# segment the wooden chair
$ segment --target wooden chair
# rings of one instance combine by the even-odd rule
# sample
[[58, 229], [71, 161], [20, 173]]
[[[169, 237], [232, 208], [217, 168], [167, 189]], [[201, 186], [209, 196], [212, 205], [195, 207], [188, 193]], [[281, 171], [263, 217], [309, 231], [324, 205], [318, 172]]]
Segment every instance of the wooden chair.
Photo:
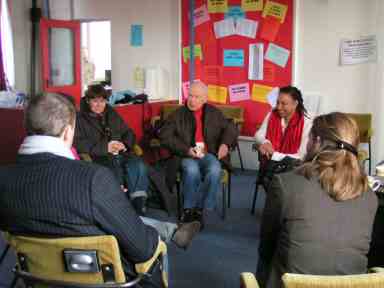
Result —
[[[285, 273], [282, 277], [282, 280], [285, 288], [380, 288], [384, 287], [384, 268], [373, 268], [368, 271], [373, 273], [354, 275], [332, 276], [325, 276], [309, 275]], [[252, 273], [247, 272], [245, 273], [241, 273], [240, 278], [240, 288], [259, 288], [258, 282]]]
[[[144, 263], [134, 265], [137, 275], [131, 279], [126, 278], [120, 256], [119, 246], [117, 241], [114, 236], [107, 235], [103, 236], [72, 237], [62, 238], [48, 238], [17, 236], [7, 234], [6, 237], [11, 246], [15, 251], [17, 255], [17, 264], [14, 270], [17, 279], [22, 279], [28, 288], [36, 284], [40, 287], [72, 287], [91, 288], [114, 287], [136, 287], [144, 278], [149, 277], [151, 271], [157, 265], [162, 269], [161, 259], [166, 256], [167, 250], [165, 243], [160, 241], [153, 257]], [[167, 272], [162, 270], [162, 280], [163, 287], [168, 287], [168, 277]]]
[[346, 115], [350, 117], [355, 120], [359, 128], [360, 139], [360, 143], [368, 143], [368, 150], [364, 149], [359, 149], [358, 153], [358, 157], [361, 162], [363, 163], [368, 160], [368, 168], [369, 166], [368, 174], [371, 175], [372, 162], [371, 157], [371, 138], [373, 134], [372, 123], [372, 114], [363, 114], [347, 113]]

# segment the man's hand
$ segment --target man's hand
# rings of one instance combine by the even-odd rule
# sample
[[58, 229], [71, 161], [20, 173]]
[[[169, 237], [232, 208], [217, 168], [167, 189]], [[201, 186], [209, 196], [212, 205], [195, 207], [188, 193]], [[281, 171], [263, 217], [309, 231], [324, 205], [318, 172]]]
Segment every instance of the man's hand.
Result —
[[272, 144], [269, 142], [265, 142], [264, 144], [260, 145], [258, 149], [261, 154], [269, 159], [270, 159], [274, 151]]
[[199, 158], [198, 155], [198, 154], [195, 149], [196, 148], [192, 147], [190, 148], [189, 148], [188, 152], [188, 156], [192, 157], [193, 158]]
[[221, 144], [218, 151], [218, 159], [220, 160], [228, 155], [229, 149], [227, 145], [225, 144]]
[[122, 142], [118, 141], [110, 141], [108, 144], [108, 152], [112, 154], [117, 154], [121, 151], [127, 150], [124, 144]]

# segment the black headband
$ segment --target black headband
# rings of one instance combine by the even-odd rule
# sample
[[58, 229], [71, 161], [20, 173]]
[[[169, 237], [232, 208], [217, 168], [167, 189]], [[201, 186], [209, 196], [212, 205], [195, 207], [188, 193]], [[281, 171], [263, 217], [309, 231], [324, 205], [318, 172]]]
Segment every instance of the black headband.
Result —
[[344, 150], [348, 151], [355, 155], [356, 157], [358, 156], [358, 152], [356, 148], [350, 144], [344, 141], [340, 140], [338, 140], [337, 142], [336, 140], [336, 145], [337, 149]]

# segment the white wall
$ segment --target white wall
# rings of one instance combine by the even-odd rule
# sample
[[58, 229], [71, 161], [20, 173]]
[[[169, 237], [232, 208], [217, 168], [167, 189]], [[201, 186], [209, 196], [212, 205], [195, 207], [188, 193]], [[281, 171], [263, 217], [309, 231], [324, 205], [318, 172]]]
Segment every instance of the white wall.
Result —
[[296, 0], [296, 17], [297, 21], [296, 32], [296, 47], [295, 84], [302, 89], [304, 93], [314, 92], [322, 96], [322, 107], [325, 112], [335, 111], [354, 112], [369, 112], [369, 101], [374, 97], [373, 86], [375, 81], [376, 63], [370, 63], [358, 65], [339, 66], [339, 47], [341, 38], [355, 38], [360, 36], [376, 34], [376, 10], [378, 0]]
[[[170, 76], [170, 98], [177, 98], [179, 91], [179, 59], [178, 55], [179, 51], [179, 0], [142, 0], [138, 1], [116, 0], [104, 1], [106, 0], [83, 0], [79, 1], [75, 1], [74, 10], [74, 19], [106, 19], [111, 21], [112, 59], [112, 84], [114, 90], [130, 89], [134, 88], [133, 73], [135, 66], [145, 67], [159, 65], [167, 70]], [[131, 24], [140, 24], [144, 25], [143, 32], [143, 47], [130, 47], [130, 30]]]

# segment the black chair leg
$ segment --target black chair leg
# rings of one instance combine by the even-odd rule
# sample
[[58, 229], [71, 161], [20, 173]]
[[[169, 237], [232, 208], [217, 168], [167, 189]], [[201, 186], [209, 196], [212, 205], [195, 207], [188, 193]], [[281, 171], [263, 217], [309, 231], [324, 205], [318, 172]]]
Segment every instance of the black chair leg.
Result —
[[9, 287], [12, 288], [16, 287], [16, 286], [18, 279], [15, 275]]
[[239, 144], [237, 141], [236, 146], [236, 148], [238, 152], [238, 156], [240, 161], [241, 169], [243, 171], [244, 171], [244, 167], [241, 153]]
[[3, 261], [5, 258], [10, 248], [10, 246], [7, 242], [6, 246], [3, 251], [0, 257], [0, 267], [1, 265], [3, 262]]
[[222, 187], [222, 219], [225, 220], [226, 216], [226, 209], [227, 205], [226, 200], [226, 194], [227, 194], [226, 192], [227, 188], [225, 184], [223, 184]]
[[230, 208], [231, 204], [231, 179], [232, 175], [230, 171], [228, 171], [228, 188], [227, 186], [228, 192], [228, 208]]
[[261, 185], [258, 181], [256, 181], [254, 193], [253, 198], [251, 212], [252, 215], [256, 214], [255, 213], [255, 209], [258, 192], [258, 188], [260, 184]]
[[179, 181], [178, 180], [176, 184], [177, 196], [177, 206], [178, 220], [181, 220], [182, 212], [182, 204], [181, 193], [180, 188], [181, 190], [181, 185]]

